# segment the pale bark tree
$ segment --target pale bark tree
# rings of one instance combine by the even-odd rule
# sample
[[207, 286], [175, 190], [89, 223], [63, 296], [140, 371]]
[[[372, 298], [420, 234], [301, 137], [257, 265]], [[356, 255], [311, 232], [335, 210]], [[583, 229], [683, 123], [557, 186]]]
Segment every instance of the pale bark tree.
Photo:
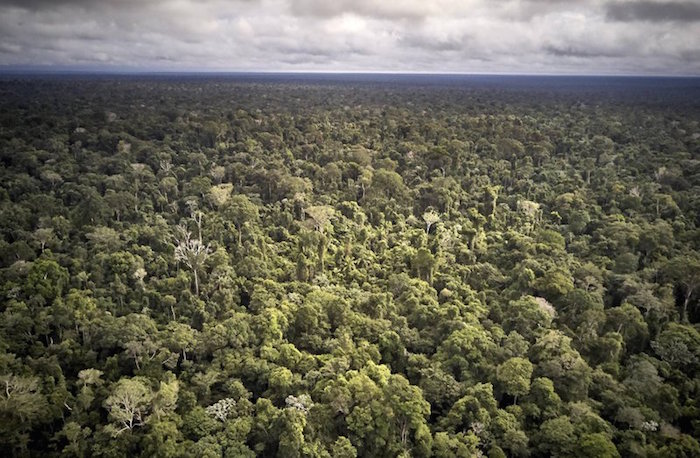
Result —
[[211, 253], [211, 249], [209, 244], [204, 244], [201, 239], [196, 238], [192, 238], [192, 234], [180, 225], [177, 232], [181, 233], [175, 238], [175, 258], [178, 262], [182, 262], [193, 271], [195, 283], [195, 290], [197, 297], [199, 294], [199, 273]]
[[428, 234], [432, 225], [440, 221], [440, 217], [435, 211], [431, 210], [426, 212], [421, 216], [426, 224], [426, 234]]
[[138, 379], [121, 379], [116, 385], [111, 394], [105, 401], [105, 406], [109, 412], [111, 417], [121, 428], [116, 430], [115, 434], [119, 434], [126, 430], [132, 430], [145, 424], [147, 414], [149, 413], [150, 405], [153, 398], [153, 393], [151, 389]]

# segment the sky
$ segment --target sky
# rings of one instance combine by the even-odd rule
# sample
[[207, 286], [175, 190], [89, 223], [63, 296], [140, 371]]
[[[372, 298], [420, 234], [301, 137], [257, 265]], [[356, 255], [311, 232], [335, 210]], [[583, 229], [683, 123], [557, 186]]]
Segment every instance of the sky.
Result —
[[0, 69], [34, 68], [39, 69], [123, 71], [290, 71], [474, 73], [700, 75], [700, 0], [255, 0], [0, 0]]

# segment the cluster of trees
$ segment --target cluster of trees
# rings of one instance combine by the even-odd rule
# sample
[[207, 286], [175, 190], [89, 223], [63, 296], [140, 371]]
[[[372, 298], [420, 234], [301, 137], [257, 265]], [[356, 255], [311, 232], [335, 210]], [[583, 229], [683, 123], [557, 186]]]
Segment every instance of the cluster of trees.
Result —
[[599, 94], [455, 87], [235, 82], [227, 79], [104, 79], [2, 81], [0, 94], [0, 448], [11, 455], [236, 457], [483, 456], [691, 457], [700, 455], [700, 230], [700, 135], [698, 106], [642, 101], [643, 92], [613, 102]]

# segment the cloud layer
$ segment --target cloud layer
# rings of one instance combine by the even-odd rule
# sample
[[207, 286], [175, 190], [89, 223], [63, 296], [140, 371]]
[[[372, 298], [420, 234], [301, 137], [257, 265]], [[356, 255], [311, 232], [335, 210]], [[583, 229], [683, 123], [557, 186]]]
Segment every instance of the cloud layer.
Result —
[[62, 68], [115, 70], [308, 71], [482, 72], [511, 73], [655, 74], [700, 75], [700, 54], [697, 49], [697, 39], [700, 35], [700, 5], [699, 1], [568, 0], [148, 0], [0, 0], [0, 66], [52, 66]]

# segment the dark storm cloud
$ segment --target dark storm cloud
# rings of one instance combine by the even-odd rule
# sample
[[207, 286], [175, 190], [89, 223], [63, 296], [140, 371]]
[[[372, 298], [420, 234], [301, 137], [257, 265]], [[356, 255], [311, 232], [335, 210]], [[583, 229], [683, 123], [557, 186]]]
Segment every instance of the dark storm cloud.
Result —
[[616, 21], [638, 21], [661, 22], [671, 21], [688, 22], [700, 21], [700, 2], [695, 1], [673, 2], [635, 1], [626, 1], [621, 3], [610, 3], [606, 5], [606, 15], [608, 19]]
[[695, 42], [700, 34], [700, 11], [690, 2], [661, 3], [619, 0], [164, 0], [0, 0], [0, 66], [70, 66], [89, 65], [102, 68], [130, 68], [144, 70], [281, 70], [482, 72], [587, 73], [655, 73], [700, 74]]

